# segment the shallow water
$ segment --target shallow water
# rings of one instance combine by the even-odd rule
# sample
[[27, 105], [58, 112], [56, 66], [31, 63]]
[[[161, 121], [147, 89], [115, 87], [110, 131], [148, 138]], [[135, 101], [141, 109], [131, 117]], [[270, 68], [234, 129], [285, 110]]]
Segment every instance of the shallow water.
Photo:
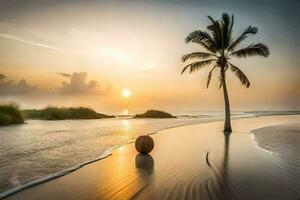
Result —
[[[22, 191], [11, 196], [8, 199], [99, 199], [175, 199], [206, 199], [247, 200], [257, 199], [288, 200], [298, 200], [300, 196], [299, 166], [292, 158], [289, 163], [279, 154], [271, 153], [258, 148], [250, 131], [257, 128], [274, 126], [281, 131], [277, 134], [285, 134], [287, 128], [293, 132], [300, 129], [286, 124], [299, 123], [300, 115], [296, 116], [275, 116], [233, 120], [232, 124], [234, 128], [233, 134], [227, 135], [222, 134], [223, 122], [213, 122], [164, 130], [153, 136], [155, 147], [150, 155], [141, 155], [136, 152], [133, 144], [124, 145], [114, 150], [112, 155], [106, 159], [93, 163], [67, 175]], [[265, 147], [258, 142], [259, 147]], [[291, 143], [296, 144], [294, 138]], [[265, 129], [261, 134], [267, 133]], [[289, 146], [284, 147], [288, 150]], [[282, 125], [284, 128], [279, 129]]]
[[205, 116], [189, 117], [183, 117], [175, 119], [126, 119], [122, 118], [112, 119], [90, 120], [75, 120], [53, 121], [29, 120], [23, 125], [16, 125], [0, 128], [0, 193], [9, 189], [23, 184], [30, 181], [65, 170], [76, 165], [99, 158], [112, 148], [131, 141], [141, 134], [150, 134], [162, 129], [214, 120], [223, 119], [222, 113], [212, 113], [210, 117], [206, 112]]
[[[160, 147], [158, 156], [153, 152], [154, 169], [151, 175], [143, 175], [147, 180], [146, 186], [142, 188], [139, 192], [134, 194], [134, 199], [204, 199], [249, 200], [253, 199], [270, 200], [280, 200], [285, 199], [298, 200], [300, 197], [300, 176], [299, 153], [300, 125], [290, 124], [299, 121], [299, 116], [294, 118], [285, 117], [271, 118], [264, 117], [255, 119], [246, 119], [233, 121], [233, 126], [235, 130], [232, 134], [228, 135], [222, 133], [222, 124], [215, 123], [191, 126], [172, 130], [174, 135], [178, 132], [178, 136], [175, 142], [171, 141], [174, 148], [170, 148], [167, 144], [170, 143], [170, 137], [162, 134], [157, 135]], [[279, 124], [264, 128], [260, 131], [261, 137], [265, 137], [267, 142], [263, 143], [258, 141], [259, 148], [257, 148], [252, 136], [249, 132], [250, 127], [268, 126], [274, 124]], [[273, 138], [277, 135], [277, 139], [270, 140], [267, 130], [271, 130]], [[182, 138], [180, 134], [184, 131], [190, 134]], [[268, 146], [276, 146], [276, 148], [268, 149]], [[273, 149], [275, 153], [269, 152]], [[177, 155], [172, 158], [172, 154]], [[262, 150], [267, 148], [269, 151]], [[277, 133], [273, 132], [277, 129]], [[263, 136], [266, 132], [267, 136]]]

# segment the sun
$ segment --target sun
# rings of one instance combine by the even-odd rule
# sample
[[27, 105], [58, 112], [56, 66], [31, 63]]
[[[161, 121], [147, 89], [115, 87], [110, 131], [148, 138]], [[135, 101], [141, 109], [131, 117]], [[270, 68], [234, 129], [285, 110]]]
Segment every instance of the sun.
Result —
[[123, 97], [128, 98], [131, 96], [131, 91], [127, 89], [123, 89], [122, 94]]

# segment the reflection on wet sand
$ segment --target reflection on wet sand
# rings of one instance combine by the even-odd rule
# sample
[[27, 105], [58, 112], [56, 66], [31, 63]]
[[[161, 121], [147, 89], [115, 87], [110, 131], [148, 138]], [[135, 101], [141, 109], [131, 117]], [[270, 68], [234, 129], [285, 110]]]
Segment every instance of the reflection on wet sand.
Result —
[[135, 165], [137, 169], [142, 169], [147, 171], [148, 172], [152, 172], [154, 165], [154, 161], [151, 155], [147, 154], [142, 154], [140, 153], [136, 155], [135, 160]]
[[239, 199], [233, 184], [230, 179], [229, 169], [229, 158], [230, 152], [229, 154], [230, 148], [230, 133], [224, 133], [224, 151], [223, 160], [220, 171], [220, 175], [219, 190], [221, 194], [220, 195], [218, 199], [231, 200], [235, 199]]
[[151, 176], [153, 172], [154, 166], [154, 161], [151, 155], [138, 153], [135, 158], [135, 168], [136, 166], [138, 176], [142, 183], [140, 187], [139, 186], [139, 191], [138, 191], [129, 199], [136, 199], [141, 191], [151, 182]]
[[212, 199], [217, 199], [228, 200], [235, 199], [234, 196], [234, 192], [231, 186], [229, 174], [228, 169], [229, 156], [230, 138], [230, 134], [232, 133], [224, 133], [224, 146], [223, 159], [221, 160], [220, 167], [217, 166], [217, 163], [212, 164], [209, 162], [208, 153], [207, 154], [207, 158], [206, 158], [208, 166], [210, 167], [212, 176], [211, 180], [213, 183], [211, 186], [206, 188], [208, 196], [207, 198]]
[[[256, 148], [251, 138], [249, 131], [261, 126], [295, 122], [299, 122], [300, 116], [282, 116], [278, 117], [267, 117], [233, 120], [235, 131], [229, 135], [221, 133], [223, 124], [219, 122], [176, 128], [163, 131], [159, 134], [153, 136], [156, 147], [149, 155], [137, 154], [133, 144], [127, 145], [114, 151], [113, 155], [104, 160], [94, 163], [68, 175], [23, 191], [7, 199], [118, 199], [140, 199], [144, 200], [163, 199], [181, 200], [186, 199], [195, 199], [254, 200], [263, 200], [267, 199], [278, 200], [296, 200], [299, 196], [299, 183], [298, 179], [300, 169], [298, 164], [290, 161], [288, 165], [279, 157]], [[209, 151], [208, 158], [205, 153]]]
[[230, 133], [224, 133], [224, 153], [223, 164], [222, 175], [222, 179], [220, 187], [221, 187], [221, 192], [223, 192], [223, 195], [224, 199], [232, 199], [232, 191], [230, 186], [230, 182], [229, 177], [230, 179], [228, 172], [229, 152], [230, 138]]
[[222, 199], [226, 200], [228, 199], [232, 199], [231, 194], [232, 196], [230, 185], [230, 183], [228, 171], [229, 153], [230, 137], [230, 133], [224, 133], [224, 150], [223, 163], [221, 163], [221, 167], [219, 172], [217, 176], [218, 176], [218, 190], [220, 194], [218, 196], [220, 197], [217, 199]]

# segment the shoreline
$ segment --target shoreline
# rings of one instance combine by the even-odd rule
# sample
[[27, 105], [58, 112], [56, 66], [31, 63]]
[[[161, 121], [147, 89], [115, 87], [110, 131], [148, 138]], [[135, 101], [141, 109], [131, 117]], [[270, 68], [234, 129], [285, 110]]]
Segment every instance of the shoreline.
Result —
[[[54, 177], [49, 177], [49, 176], [41, 178], [42, 180], [38, 181], [39, 179], [31, 182], [33, 182], [34, 183], [29, 182], [19, 188], [14, 188], [5, 192], [1, 193], [0, 198], [5, 198], [21, 192], [24, 191], [29, 188], [34, 188], [34, 186], [42, 185], [44, 185], [40, 183], [44, 183], [46, 184], [52, 181], [52, 180], [56, 180], [66, 175], [71, 175], [75, 172], [80, 171], [79, 169], [83, 168], [84, 167], [89, 167], [89, 165], [99, 164], [101, 165], [100, 161], [106, 162], [104, 161], [108, 160], [105, 158], [111, 157], [116, 152], [120, 149], [125, 148], [131, 148], [126, 145], [134, 143], [131, 140], [130, 142], [123, 144], [111, 149], [113, 151], [109, 153], [106, 156], [93, 161], [89, 161], [83, 164], [79, 164], [81, 165], [77, 168], [72, 170], [72, 169], [68, 172], [64, 174], [59, 174], [62, 172], [56, 173], [58, 175]], [[148, 133], [151, 135], [162, 135], [162, 133], [169, 132], [170, 130], [181, 129], [179, 128], [198, 126], [200, 125], [214, 123], [222, 121], [224, 121], [220, 119], [215, 119], [217, 120], [206, 121], [195, 124], [180, 125], [180, 126], [171, 127], [164, 129], [158, 131], [153, 133]], [[237, 120], [252, 118], [261, 118], [256, 116], [251, 117], [247, 116], [248, 117], [234, 118], [235, 119], [239, 119]], [[273, 116], [268, 116], [271, 117]]]
[[[12, 188], [0, 193], [0, 199], [5, 198], [21, 191], [26, 190], [26, 189], [55, 179], [69, 174], [85, 166], [93, 163], [107, 158], [112, 155], [114, 150], [123, 146], [134, 143], [134, 140], [131, 140], [119, 145], [117, 145], [106, 150], [98, 157], [94, 159], [86, 161], [62, 170], [52, 174], [47, 175], [31, 181], [26, 182], [18, 186], [16, 186]], [[209, 118], [211, 119], [206, 119], [203, 121], [201, 121], [189, 124], [180, 125], [176, 125], [169, 127], [159, 129], [153, 132], [151, 132], [144, 135], [152, 135], [161, 134], [162, 131], [180, 127], [191, 126], [201, 124], [211, 123], [216, 122], [220, 122], [224, 120], [223, 118]], [[239, 115], [233, 115], [231, 120], [260, 117], [256, 115], [250, 115], [252, 116], [246, 115], [247, 116]], [[73, 121], [73, 119], [55, 120], [32, 119], [29, 120], [35, 121], [37, 120], [48, 121]], [[101, 119], [86, 119], [89, 120], [93, 120], [120, 119], [118, 118], [105, 118]], [[161, 120], [165, 118], [147, 118], [150, 119], [154, 119]], [[128, 118], [133, 120], [135, 119], [133, 118]], [[77, 120], [83, 120], [81, 119], [74, 119]], [[14, 125], [9, 125], [12, 126]]]
[[298, 123], [291, 123], [275, 125], [261, 127], [257, 129], [252, 130], [251, 133], [252, 135], [253, 133], [254, 141], [257, 145], [257, 148], [263, 149], [264, 151], [283, 157], [285, 152], [281, 150], [285, 150], [284, 146], [280, 147], [286, 143], [293, 146], [290, 146], [298, 152], [300, 151], [300, 147], [298, 150], [298, 144], [300, 140], [299, 140], [297, 136], [300, 132], [300, 122]]
[[[0, 193], [0, 199], [3, 199], [22, 191], [35, 186], [67, 175], [79, 169], [95, 162], [100, 161], [107, 158], [112, 155], [113, 155], [113, 151], [123, 146], [134, 143], [134, 139], [133, 141], [129, 141], [125, 143], [112, 147], [101, 154], [99, 157], [92, 160], [81, 163], [53, 174], [48, 175], [25, 183]], [[161, 131], [167, 130], [180, 127], [190, 126], [200, 124], [216, 122], [222, 121], [224, 119], [211, 119], [211, 120], [199, 122], [192, 124], [178, 125], [157, 130], [157, 131], [146, 134], [147, 135], [153, 135], [160, 134]], [[234, 118], [232, 119], [248, 118], [248, 116], [246, 117], [241, 117]], [[33, 120], [42, 120], [40, 119], [30, 119]], [[68, 120], [72, 120], [70, 119], [65, 119]], [[91, 119], [94, 120], [98, 120], [96, 119]], [[133, 119], [135, 118], [131, 118], [129, 119]], [[50, 121], [54, 121], [56, 120], [52, 120]], [[56, 121], [60, 121], [62, 120], [58, 120]]]
[[[0, 199], [3, 199], [22, 191], [40, 184], [42, 184], [60, 177], [62, 177], [71, 173], [89, 164], [99, 161], [108, 157], [112, 155], [112, 153], [113, 147], [111, 150], [107, 150], [107, 152], [105, 152], [99, 157], [93, 160], [81, 163], [72, 167], [68, 168], [53, 174], [50, 174], [46, 176], [33, 180], [12, 188], [8, 190], [1, 193], [0, 194]], [[117, 148], [119, 147], [114, 147]]]

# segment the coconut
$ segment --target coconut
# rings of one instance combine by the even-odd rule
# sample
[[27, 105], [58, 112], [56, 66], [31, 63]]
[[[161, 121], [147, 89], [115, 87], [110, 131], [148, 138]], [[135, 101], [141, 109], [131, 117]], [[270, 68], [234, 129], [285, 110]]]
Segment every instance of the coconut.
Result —
[[154, 142], [152, 138], [150, 136], [146, 135], [141, 135], [143, 136], [139, 136], [136, 140], [135, 143], [135, 147], [138, 152], [146, 154], [150, 153], [153, 150], [154, 146]]

